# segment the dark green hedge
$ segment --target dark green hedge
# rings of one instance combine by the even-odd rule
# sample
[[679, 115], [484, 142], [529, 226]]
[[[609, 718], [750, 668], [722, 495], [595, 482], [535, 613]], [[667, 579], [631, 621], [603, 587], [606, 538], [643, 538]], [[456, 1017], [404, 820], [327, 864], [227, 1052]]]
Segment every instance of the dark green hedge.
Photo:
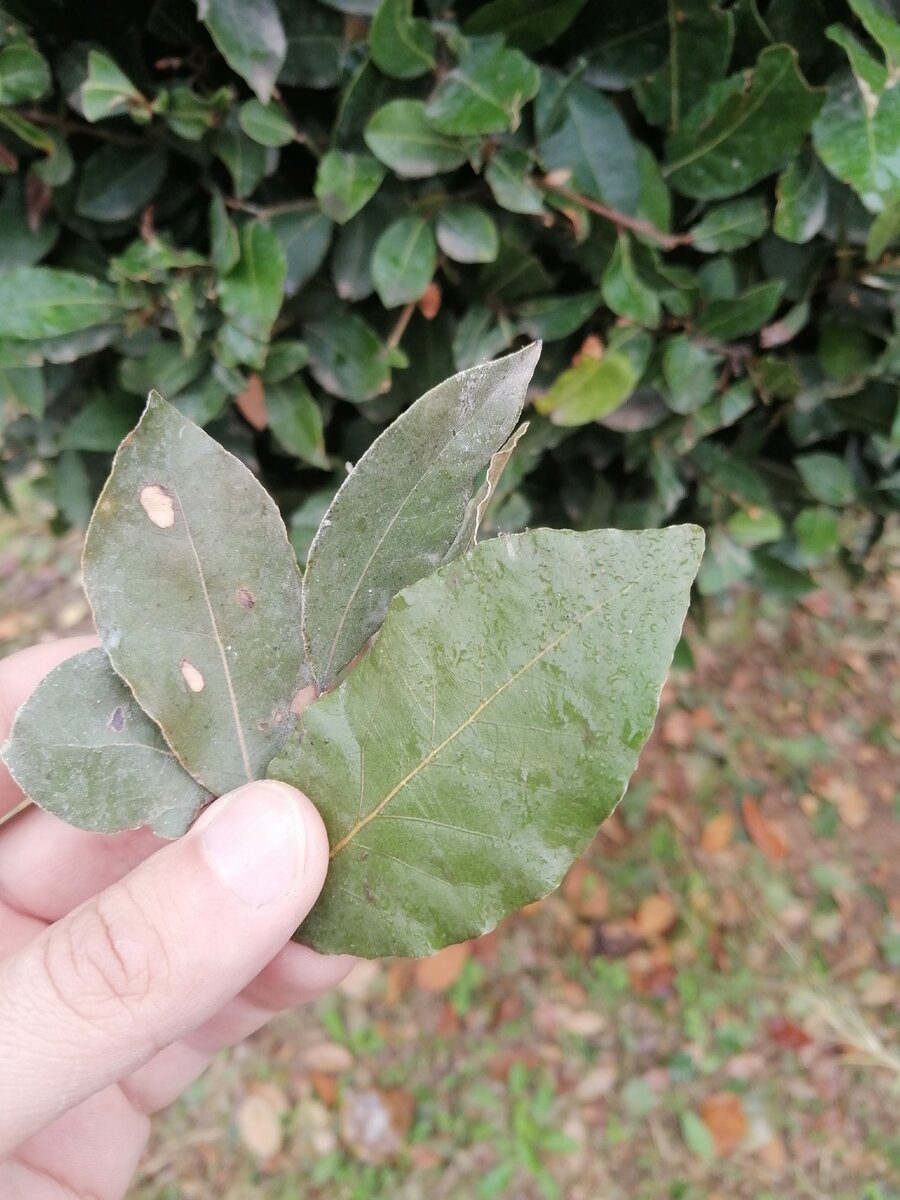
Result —
[[900, 275], [900, 24], [895, 0], [547, 0], [415, 4], [408, 0], [163, 0], [106, 5], [25, 0], [6, 10], [0, 40], [0, 381], [4, 479], [40, 459], [62, 523], [84, 521], [117, 441], [134, 422], [151, 385], [254, 465], [282, 502], [300, 552], [343, 471], [402, 406], [443, 377], [533, 337], [545, 340], [530, 426], [493, 509], [494, 525], [636, 526], [693, 519], [712, 533], [699, 587], [709, 594], [750, 576], [793, 594], [809, 586], [808, 569], [836, 555], [854, 565], [900, 500], [898, 279]]

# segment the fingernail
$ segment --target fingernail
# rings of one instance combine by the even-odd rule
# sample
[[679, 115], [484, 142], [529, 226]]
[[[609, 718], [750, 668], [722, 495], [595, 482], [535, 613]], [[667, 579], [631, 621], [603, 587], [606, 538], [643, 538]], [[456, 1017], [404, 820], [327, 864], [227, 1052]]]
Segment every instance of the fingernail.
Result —
[[217, 804], [198, 822], [204, 853], [211, 868], [225, 886], [244, 902], [255, 907], [262, 907], [284, 898], [297, 888], [302, 878], [306, 852], [305, 828], [293, 791], [276, 782], [260, 781], [242, 787]]

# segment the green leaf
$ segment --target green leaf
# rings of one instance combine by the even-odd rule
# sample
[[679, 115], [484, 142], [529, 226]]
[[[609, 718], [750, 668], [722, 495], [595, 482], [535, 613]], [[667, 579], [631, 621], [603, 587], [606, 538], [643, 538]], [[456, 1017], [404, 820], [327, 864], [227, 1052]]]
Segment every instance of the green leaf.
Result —
[[226, 166], [232, 178], [236, 197], [243, 198], [249, 196], [255, 189], [263, 178], [266, 169], [267, 149], [247, 135], [240, 127], [235, 110], [231, 110], [221, 127], [217, 130], [212, 143], [216, 154]]
[[592, 86], [615, 91], [626, 88], [636, 81], [653, 73], [664, 63], [669, 43], [669, 31], [665, 5], [658, 0], [632, 0], [627, 4], [610, 4], [592, 8], [590, 23], [580, 22], [577, 30], [588, 35], [581, 51], [589, 62], [585, 77]]
[[241, 129], [249, 137], [263, 146], [273, 148], [283, 147], [293, 142], [296, 136], [294, 127], [289, 117], [277, 103], [271, 101], [266, 105], [254, 97], [240, 106], [238, 119]]
[[779, 178], [777, 188], [778, 198], [774, 221], [774, 231], [780, 237], [795, 244], [806, 244], [824, 228], [827, 212], [827, 176], [819, 160], [809, 148], [791, 161]]
[[413, 302], [421, 298], [432, 279], [436, 268], [437, 247], [430, 227], [422, 217], [410, 216], [397, 219], [381, 235], [375, 245], [372, 260], [372, 279], [379, 297], [386, 308]]
[[833, 509], [823, 506], [802, 508], [793, 521], [793, 531], [799, 547], [806, 557], [809, 566], [837, 552], [840, 547], [840, 514]]
[[844, 461], [835, 455], [815, 452], [798, 456], [794, 460], [794, 464], [808, 492], [817, 500], [827, 505], [840, 508], [852, 503], [856, 499], [857, 489], [853, 475]]
[[377, 158], [402, 178], [422, 178], [456, 169], [466, 161], [465, 151], [459, 142], [439, 132], [427, 119], [424, 102], [415, 100], [400, 99], [389, 102], [377, 111], [367, 124], [364, 135], [367, 146]]
[[110, 57], [98, 50], [91, 50], [88, 55], [88, 75], [80, 90], [81, 109], [87, 121], [94, 122], [113, 116], [128, 113], [135, 109], [142, 109], [146, 112], [149, 106], [141, 93]]
[[895, 84], [878, 94], [874, 93], [865, 81], [846, 71], [834, 78], [829, 84], [825, 103], [813, 129], [815, 147], [825, 165], [832, 174], [853, 188], [869, 211], [878, 213], [900, 189], [900, 87]]
[[549, 0], [536, 6], [523, 5], [520, 0], [489, 0], [466, 19], [463, 28], [468, 37], [501, 32], [508, 43], [528, 54], [550, 44], [563, 34], [586, 4], [586, 0]]
[[475, 478], [509, 436], [519, 416], [541, 347], [534, 345], [504, 359], [473, 368], [437, 385], [402, 414], [373, 444], [346, 479], [323, 520], [309, 554], [305, 579], [304, 632], [311, 668], [320, 690], [326, 688], [381, 624], [392, 596], [439, 564], [460, 530]]
[[644, 116], [653, 124], [676, 130], [685, 114], [709, 85], [723, 78], [727, 70], [734, 42], [735, 19], [732, 13], [723, 11], [710, 0], [678, 0], [678, 4], [668, 2], [669, 57], [660, 70], [636, 86], [635, 95]]
[[412, 0], [381, 0], [370, 27], [369, 44], [373, 60], [382, 71], [396, 79], [413, 79], [431, 70], [435, 67], [435, 37], [430, 21], [412, 17]]
[[524, 104], [535, 96], [540, 84], [540, 75], [537, 67], [518, 50], [506, 48], [498, 38], [473, 40], [469, 50], [455, 68], [440, 80], [426, 107], [426, 117], [436, 129], [445, 134], [460, 136], [474, 136], [518, 129]]
[[133, 427], [140, 414], [140, 405], [133, 402], [131, 397], [116, 393], [101, 393], [79, 410], [65, 428], [60, 441], [63, 448], [101, 452], [113, 452]]
[[279, 240], [286, 260], [286, 271], [284, 290], [286, 296], [292, 296], [314, 276], [326, 257], [332, 237], [333, 225], [329, 218], [312, 206], [306, 210], [278, 214], [270, 220], [269, 225]]
[[600, 305], [601, 295], [596, 291], [573, 293], [567, 296], [546, 296], [527, 301], [517, 307], [516, 314], [522, 331], [532, 338], [550, 342], [568, 337], [582, 327]]
[[240, 235], [241, 258], [229, 274], [220, 279], [218, 289], [220, 306], [235, 328], [253, 341], [267, 345], [273, 324], [281, 308], [287, 269], [285, 256], [278, 235], [266, 224], [256, 221], [245, 226]]
[[305, 343], [293, 340], [282, 340], [274, 343], [270, 346], [265, 365], [264, 380], [267, 384], [281, 383], [298, 372], [309, 362], [309, 350]]
[[780, 516], [773, 510], [756, 507], [736, 512], [728, 521], [727, 528], [730, 535], [738, 545], [749, 548], [754, 548], [760, 545], [779, 541], [784, 531], [784, 526]]
[[570, 91], [565, 101], [565, 117], [560, 127], [540, 142], [540, 155], [547, 169], [568, 170], [572, 172], [572, 186], [579, 191], [629, 214], [635, 213], [641, 194], [641, 180], [636, 146], [617, 108], [607, 97], [580, 83]]
[[732, 300], [717, 300], [706, 305], [697, 321], [698, 327], [710, 337], [723, 341], [728, 341], [753, 334], [769, 322], [777, 309], [785, 288], [784, 280], [773, 280], [750, 287]]
[[686, 1145], [692, 1153], [703, 1161], [709, 1163], [715, 1159], [716, 1153], [715, 1143], [712, 1133], [704, 1122], [694, 1113], [686, 1110], [681, 1116], [681, 1123], [682, 1135]]
[[866, 257], [869, 262], [876, 262], [889, 249], [900, 241], [900, 196], [876, 216], [868, 235], [866, 245]]
[[304, 336], [309, 348], [311, 370], [318, 383], [331, 394], [355, 402], [365, 402], [389, 388], [391, 372], [386, 349], [370, 326], [355, 313], [348, 313], [307, 324], [304, 328]]
[[549, 414], [552, 424], [564, 426], [580, 426], [599, 420], [622, 405], [632, 392], [637, 382], [637, 376], [631, 363], [625, 355], [615, 351], [607, 351], [600, 360], [585, 356], [579, 364], [563, 372], [546, 392], [534, 402], [538, 413]]
[[667, 388], [665, 399], [669, 408], [678, 413], [684, 414], [693, 413], [710, 400], [716, 387], [720, 357], [683, 334], [670, 339], [665, 346], [662, 358], [663, 373]]
[[499, 238], [496, 224], [490, 214], [478, 205], [463, 203], [454, 203], [446, 206], [439, 213], [436, 230], [437, 242], [442, 252], [449, 258], [462, 263], [474, 263], [491, 262], [498, 256]]
[[201, 96], [185, 86], [177, 85], [167, 90], [161, 97], [166, 102], [161, 114], [169, 128], [179, 136], [189, 141], [199, 141], [214, 128], [231, 107], [233, 97], [230, 89], [226, 87], [220, 88], [210, 96]]
[[90, 523], [84, 557], [84, 581], [100, 637], [116, 671], [127, 682], [144, 711], [159, 724], [169, 744], [188, 771], [216, 795], [259, 777], [295, 723], [289, 704], [308, 679], [300, 634], [301, 578], [277, 507], [245, 466], [153, 392], [135, 432], [121, 446]]
[[76, 212], [83, 217], [102, 222], [122, 221], [134, 216], [154, 198], [166, 175], [168, 159], [166, 152], [157, 149], [141, 150], [129, 150], [110, 145], [103, 147], [86, 160], [82, 168], [75, 204]]
[[0, 49], [0, 105], [14, 105], [39, 99], [51, 88], [51, 77], [49, 67], [43, 56], [33, 47], [25, 42], [15, 42]]
[[339, 14], [312, 0], [277, 0], [287, 43], [284, 63], [279, 76], [280, 83], [314, 89], [332, 88], [340, 82], [344, 22]]
[[319, 162], [314, 191], [321, 208], [336, 223], [345, 224], [363, 208], [377, 191], [386, 175], [385, 166], [372, 156], [331, 149]]
[[76, 827], [96, 832], [113, 832], [148, 825], [159, 835], [173, 838], [185, 832], [202, 806], [212, 797], [183, 769], [153, 722], [147, 717], [122, 679], [114, 671], [104, 650], [97, 648], [75, 655], [54, 668], [41, 682], [18, 713], [10, 737], [3, 749], [3, 756], [16, 782], [36, 804]]
[[608, 307], [619, 316], [628, 318], [643, 326], [655, 328], [659, 325], [661, 314], [661, 304], [658, 295], [641, 277], [633, 258], [631, 241], [627, 233], [619, 233], [615, 250], [602, 279], [602, 296]]
[[542, 215], [545, 210], [541, 192], [531, 176], [533, 163], [527, 152], [510, 147], [498, 149], [492, 156], [485, 170], [485, 178], [498, 204], [509, 211], [526, 215]]
[[31, 340], [55, 338], [121, 319], [123, 311], [112, 288], [89, 275], [43, 267], [19, 267], [0, 275], [0, 337]]
[[669, 163], [665, 171], [671, 186], [682, 194], [699, 199], [717, 199], [736, 195], [784, 166], [797, 153], [822, 104], [822, 94], [809, 88], [799, 71], [795, 52], [788, 46], [774, 46], [764, 50], [752, 72], [739, 74], [713, 85], [685, 115], [677, 131], [667, 141]]
[[371, 274], [372, 247], [393, 218], [394, 206], [384, 200], [383, 196], [376, 196], [372, 203], [368, 205], [339, 231], [330, 263], [330, 272], [338, 297], [343, 301], [355, 301], [367, 298], [375, 291]]
[[269, 428], [283, 448], [313, 466], [326, 470], [331, 466], [325, 451], [322, 414], [305, 383], [298, 377], [278, 383], [267, 383], [265, 389]]
[[705, 254], [738, 249], [748, 245], [762, 237], [769, 227], [769, 211], [765, 199], [760, 196], [747, 196], [709, 208], [703, 217], [690, 231], [694, 246]]
[[900, 18], [895, 4], [890, 0], [849, 0], [849, 4], [873, 39], [878, 43], [884, 52], [889, 66], [895, 73], [900, 71]]
[[453, 362], [457, 370], [464, 370], [490, 360], [510, 347], [516, 335], [516, 328], [510, 321], [498, 315], [485, 304], [475, 303], [466, 312], [458, 324], [452, 343]]
[[268, 103], [286, 55], [287, 41], [277, 6], [273, 0], [197, 0], [198, 17], [203, 22], [229, 66], [246, 81], [263, 105]]
[[8, 271], [18, 267], [30, 266], [42, 259], [54, 245], [59, 235], [59, 224], [54, 220], [46, 217], [38, 229], [33, 231], [30, 227], [23, 193], [17, 182], [10, 180], [5, 186], [0, 204], [0, 277]]
[[401, 593], [393, 602], [376, 645], [341, 686], [305, 711], [300, 732], [271, 765], [269, 773], [316, 796], [332, 845], [326, 888], [297, 935], [320, 951], [346, 950], [372, 958], [387, 954], [423, 955], [490, 930], [508, 913], [553, 889], [621, 797], [655, 718], [659, 694], [677, 642], [702, 548], [702, 531], [684, 526], [661, 531], [572, 533], [545, 530], [489, 541]]
[[209, 215], [210, 243], [210, 259], [218, 274], [226, 275], [236, 266], [240, 259], [240, 242], [237, 229], [229, 217], [222, 195], [217, 194], [211, 199]]
[[[12, 403], [16, 412], [23, 412], [38, 419], [42, 418], [46, 409], [47, 389], [42, 367], [26, 367], [0, 370], [0, 404]], [[79, 413], [72, 423], [78, 420]]]

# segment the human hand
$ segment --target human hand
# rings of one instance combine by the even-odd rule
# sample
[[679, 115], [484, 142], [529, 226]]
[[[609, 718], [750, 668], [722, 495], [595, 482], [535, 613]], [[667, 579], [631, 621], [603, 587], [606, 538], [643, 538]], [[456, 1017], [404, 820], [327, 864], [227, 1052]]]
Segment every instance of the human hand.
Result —
[[[125, 1194], [148, 1136], [149, 1115], [172, 1102], [204, 1069], [216, 1053], [260, 1028], [275, 1012], [321, 995], [345, 976], [355, 961], [349, 956], [326, 957], [287, 941], [317, 899], [328, 864], [328, 842], [322, 821], [310, 801], [287, 785], [258, 781], [214, 802], [182, 840], [168, 844], [145, 830], [102, 836], [74, 829], [40, 809], [28, 808], [0, 828], [0, 1195], [6, 1200], [115, 1200]], [[94, 638], [74, 638], [21, 651], [0, 663], [0, 742], [4, 741], [16, 710], [47, 671], [65, 658], [97, 643]], [[23, 799], [4, 768], [0, 768], [0, 819]]]

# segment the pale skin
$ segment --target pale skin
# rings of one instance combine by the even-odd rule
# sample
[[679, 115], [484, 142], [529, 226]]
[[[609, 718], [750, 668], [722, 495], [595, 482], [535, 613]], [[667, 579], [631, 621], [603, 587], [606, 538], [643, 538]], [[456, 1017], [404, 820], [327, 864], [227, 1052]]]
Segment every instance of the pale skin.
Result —
[[[319, 996], [345, 977], [355, 961], [347, 956], [325, 957], [288, 940], [318, 897], [327, 869], [328, 845], [322, 821], [308, 799], [286, 785], [261, 782], [216, 801], [183, 839], [169, 844], [142, 830], [110, 836], [80, 832], [31, 805], [0, 826], [0, 1195], [5, 1200], [117, 1200], [125, 1195], [147, 1139], [152, 1114], [172, 1102], [206, 1067], [216, 1052], [247, 1037], [276, 1013]], [[69, 655], [97, 644], [94, 638], [73, 638], [24, 650], [0, 662], [0, 743], [5, 739], [15, 712], [46, 672]], [[23, 802], [21, 794], [0, 764], [0, 820]]]

